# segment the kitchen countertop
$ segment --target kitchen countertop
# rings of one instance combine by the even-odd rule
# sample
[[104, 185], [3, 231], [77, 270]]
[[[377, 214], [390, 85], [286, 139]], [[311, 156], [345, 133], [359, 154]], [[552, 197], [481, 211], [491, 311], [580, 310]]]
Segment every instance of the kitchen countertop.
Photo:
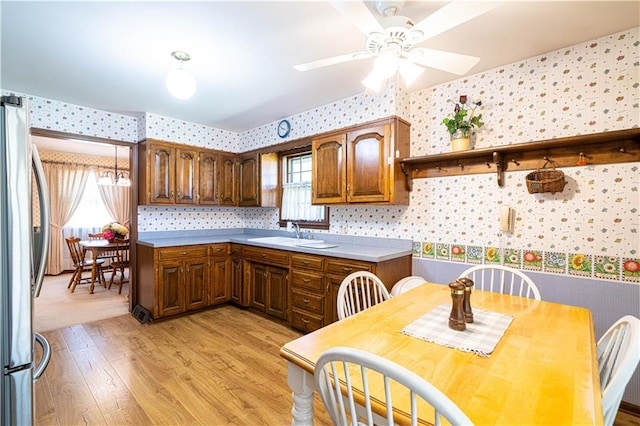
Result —
[[250, 239], [262, 237], [293, 237], [292, 232], [236, 228], [232, 229], [160, 232], [140, 232], [136, 244], [157, 248], [180, 246], [222, 243], [228, 242], [267, 248], [364, 261], [379, 262], [412, 254], [412, 240], [351, 236], [317, 233], [313, 234], [315, 239], [301, 239], [300, 243], [323, 241], [332, 247], [318, 248], [302, 247], [294, 245], [285, 245], [259, 241], [251, 241]]

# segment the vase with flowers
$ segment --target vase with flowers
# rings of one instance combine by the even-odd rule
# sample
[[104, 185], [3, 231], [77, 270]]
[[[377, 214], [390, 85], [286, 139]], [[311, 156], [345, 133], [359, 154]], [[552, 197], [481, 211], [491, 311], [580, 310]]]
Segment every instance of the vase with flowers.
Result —
[[452, 117], [443, 118], [443, 122], [450, 134], [452, 145], [452, 150], [457, 151], [468, 150], [470, 147], [471, 132], [473, 127], [481, 128], [484, 124], [482, 121], [482, 114], [475, 115], [476, 108], [480, 107], [482, 104], [481, 100], [474, 100], [469, 107], [466, 94], [459, 97], [459, 102], [449, 101], [455, 103], [454, 112]]
[[113, 242], [115, 238], [124, 239], [128, 235], [129, 231], [127, 227], [116, 222], [112, 222], [102, 227], [103, 239], [110, 241], [108, 242]]

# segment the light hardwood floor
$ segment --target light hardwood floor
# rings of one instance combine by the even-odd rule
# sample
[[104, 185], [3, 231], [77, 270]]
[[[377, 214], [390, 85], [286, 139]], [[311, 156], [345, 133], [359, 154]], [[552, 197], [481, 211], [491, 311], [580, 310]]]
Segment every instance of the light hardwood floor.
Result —
[[[286, 382], [286, 363], [279, 355], [280, 346], [301, 335], [286, 327], [235, 307], [224, 307], [150, 325], [142, 325], [129, 314], [88, 324], [78, 325], [43, 333], [52, 345], [53, 352], [50, 364], [36, 386], [36, 425], [42, 425], [163, 425], [167, 424], [238, 425], [286, 425], [291, 423], [291, 394]], [[316, 396], [315, 405], [317, 424], [330, 424], [320, 398]]]
[[[142, 325], [128, 314], [87, 324], [76, 325], [43, 333], [52, 345], [53, 352], [50, 364], [36, 386], [36, 425], [188, 425], [290, 425], [291, 396], [286, 381], [286, 363], [279, 355], [279, 349], [285, 343], [300, 336], [298, 332], [246, 311], [228, 306], [149, 325]], [[329, 425], [330, 421], [317, 394], [314, 405], [316, 425]], [[640, 426], [640, 418], [620, 412], [615, 424], [621, 426]]]

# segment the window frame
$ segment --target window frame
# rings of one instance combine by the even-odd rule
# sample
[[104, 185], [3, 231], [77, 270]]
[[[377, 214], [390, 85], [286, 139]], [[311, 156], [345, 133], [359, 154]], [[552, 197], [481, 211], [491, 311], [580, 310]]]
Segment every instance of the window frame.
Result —
[[[301, 229], [307, 229], [330, 230], [330, 214], [329, 207], [325, 205], [324, 208], [324, 220], [316, 222], [314, 221], [305, 221], [299, 220], [295, 221], [282, 219], [282, 202], [284, 178], [283, 162], [286, 157], [298, 156], [302, 156], [306, 154], [312, 154], [311, 145], [290, 150], [278, 152], [278, 214], [279, 218], [278, 223], [280, 227], [286, 227], [288, 222], [296, 222]], [[313, 177], [313, 169], [312, 171], [312, 179]]]

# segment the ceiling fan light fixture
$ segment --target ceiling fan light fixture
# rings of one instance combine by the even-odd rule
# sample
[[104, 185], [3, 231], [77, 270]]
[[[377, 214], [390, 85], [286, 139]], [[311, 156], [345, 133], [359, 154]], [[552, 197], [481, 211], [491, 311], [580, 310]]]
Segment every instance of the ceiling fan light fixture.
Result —
[[408, 60], [401, 60], [399, 67], [399, 72], [405, 83], [407, 88], [411, 86], [416, 80], [425, 70], [425, 69]]
[[166, 76], [165, 83], [168, 90], [174, 97], [181, 99], [188, 99], [195, 93], [196, 85], [194, 77], [187, 71], [182, 68], [183, 63], [191, 59], [187, 53], [179, 51], [175, 51], [170, 54], [179, 62], [178, 68], [170, 70]]
[[382, 84], [386, 79], [379, 74], [375, 68], [369, 73], [369, 74], [362, 82], [368, 90], [369, 91], [377, 93], [381, 90]]
[[399, 58], [397, 53], [390, 49], [379, 52], [381, 53], [379, 55], [375, 60], [374, 65], [374, 69], [381, 78], [390, 78], [397, 72], [399, 64]]

